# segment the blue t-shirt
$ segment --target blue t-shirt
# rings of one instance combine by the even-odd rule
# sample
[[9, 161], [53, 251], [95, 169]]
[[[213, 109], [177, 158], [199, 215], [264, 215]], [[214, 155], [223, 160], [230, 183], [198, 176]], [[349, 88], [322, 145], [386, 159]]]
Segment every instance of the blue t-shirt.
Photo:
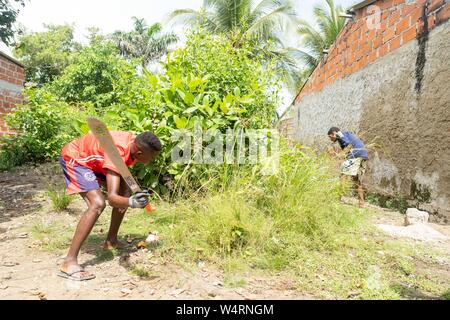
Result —
[[342, 138], [338, 137], [337, 140], [343, 150], [346, 147], [351, 144], [352, 146], [352, 150], [347, 156], [348, 159], [358, 158], [359, 157], [363, 158], [368, 159], [368, 152], [363, 142], [357, 137], [351, 133], [349, 132], [344, 132]]

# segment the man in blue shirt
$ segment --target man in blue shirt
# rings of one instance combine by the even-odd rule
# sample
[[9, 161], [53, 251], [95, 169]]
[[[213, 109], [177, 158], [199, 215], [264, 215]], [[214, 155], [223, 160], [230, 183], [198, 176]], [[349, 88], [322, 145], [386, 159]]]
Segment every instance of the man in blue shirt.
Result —
[[341, 132], [339, 128], [333, 126], [328, 132], [328, 136], [332, 142], [338, 142], [342, 150], [347, 151], [347, 160], [342, 163], [341, 168], [341, 173], [343, 177], [347, 176], [351, 176], [358, 193], [359, 201], [359, 208], [365, 208], [364, 193], [362, 183], [362, 179], [366, 169], [368, 156], [368, 152], [362, 140], [350, 132]]

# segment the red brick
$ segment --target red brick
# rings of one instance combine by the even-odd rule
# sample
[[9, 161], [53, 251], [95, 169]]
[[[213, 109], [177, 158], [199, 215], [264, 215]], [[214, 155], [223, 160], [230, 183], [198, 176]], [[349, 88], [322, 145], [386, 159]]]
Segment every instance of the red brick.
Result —
[[400, 10], [398, 10], [394, 12], [390, 15], [389, 20], [389, 25], [393, 26], [394, 25], [399, 21], [400, 17]]
[[395, 34], [395, 28], [391, 28], [387, 30], [383, 33], [383, 44], [387, 42], [393, 38]]
[[397, 6], [398, 5], [404, 4], [405, 2], [405, 0], [394, 0], [394, 3], [393, 4]]
[[371, 52], [368, 57], [368, 63], [370, 63], [376, 60], [377, 58], [377, 51], [375, 50]]
[[390, 51], [392, 51], [398, 48], [399, 46], [400, 48], [401, 42], [401, 38], [402, 37], [398, 36], [397, 37], [391, 40], [389, 44], [390, 45], [389, 50]]
[[450, 4], [447, 4], [440, 10], [436, 13], [436, 22], [437, 24], [441, 23], [450, 19]]
[[445, 5], [445, 0], [432, 0], [431, 3], [428, 8], [428, 12], [431, 13], [443, 6]]
[[418, 9], [420, 10], [414, 10], [411, 14], [411, 21], [410, 19], [411, 25], [412, 25], [416, 24], [422, 17], [423, 14], [422, 9]]
[[430, 29], [434, 28], [435, 22], [435, 15], [432, 15], [428, 17], [428, 28]]
[[402, 43], [404, 44], [415, 38], [417, 34], [416, 28], [417, 27], [413, 26], [402, 34]]
[[389, 27], [391, 26], [388, 26], [387, 22], [382, 22], [380, 25], [380, 29], [376, 31], [378, 31], [382, 33]]
[[393, 0], [383, 0], [383, 2], [381, 4], [382, 9], [387, 9], [393, 6]]
[[373, 48], [375, 49], [379, 47], [380, 47], [380, 46], [382, 42], [382, 36], [380, 32], [375, 38], [373, 42]]
[[389, 44], [387, 43], [385, 44], [380, 47], [378, 53], [379, 51], [379, 57], [382, 57], [386, 55], [389, 51]]
[[400, 34], [404, 31], [408, 29], [410, 25], [410, 18], [409, 16], [404, 18], [398, 23], [397, 22], [396, 29], [396, 34]]
[[369, 30], [366, 37], [367, 39], [367, 41], [372, 42], [376, 35], [376, 32], [374, 30], [370, 30], [370, 32]]
[[414, 4], [412, 4], [410, 5], [404, 6], [401, 11], [401, 16], [404, 17], [405, 17], [410, 14], [413, 10], [417, 8], [418, 7]]
[[367, 65], [367, 59], [368, 58], [364, 57], [358, 62], [358, 67], [357, 65], [358, 70], [362, 69], [363, 68]]

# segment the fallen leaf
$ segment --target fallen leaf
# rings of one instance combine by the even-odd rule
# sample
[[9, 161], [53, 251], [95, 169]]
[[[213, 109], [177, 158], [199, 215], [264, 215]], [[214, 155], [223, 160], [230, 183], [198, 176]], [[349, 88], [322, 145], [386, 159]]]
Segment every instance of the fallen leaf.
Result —
[[145, 241], [141, 241], [137, 244], [137, 248], [140, 249], [146, 248], [147, 245]]
[[47, 300], [47, 294], [44, 292], [40, 292], [39, 291], [38, 296], [40, 300]]

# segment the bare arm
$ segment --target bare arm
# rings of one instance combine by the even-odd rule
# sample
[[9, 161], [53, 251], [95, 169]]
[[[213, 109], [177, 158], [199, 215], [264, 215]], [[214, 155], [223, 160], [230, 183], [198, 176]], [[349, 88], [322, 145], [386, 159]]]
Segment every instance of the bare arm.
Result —
[[128, 197], [124, 197], [119, 194], [120, 188], [121, 176], [118, 174], [110, 170], [108, 170], [106, 177], [108, 197], [108, 201], [111, 206], [118, 208], [128, 208], [129, 206], [129, 199]]

